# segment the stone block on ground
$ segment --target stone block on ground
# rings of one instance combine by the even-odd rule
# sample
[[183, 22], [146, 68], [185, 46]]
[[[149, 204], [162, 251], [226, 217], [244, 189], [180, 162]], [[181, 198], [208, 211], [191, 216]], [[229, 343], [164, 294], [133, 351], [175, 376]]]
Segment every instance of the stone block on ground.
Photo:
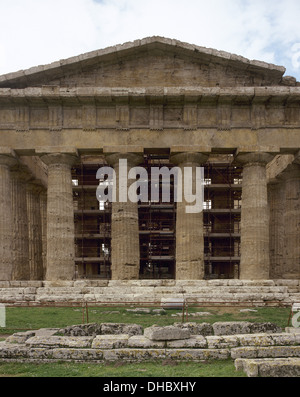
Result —
[[131, 336], [136, 335], [142, 335], [143, 333], [143, 328], [141, 325], [135, 324], [115, 323], [102, 323], [101, 326], [101, 333], [102, 335], [109, 334], [127, 334]]
[[206, 336], [213, 335], [214, 333], [213, 327], [211, 324], [207, 323], [201, 323], [189, 322], [187, 323], [174, 323], [174, 326], [184, 329], [188, 329], [190, 331], [190, 335], [199, 335]]
[[88, 362], [97, 360], [99, 361], [103, 360], [103, 351], [98, 349], [84, 348], [85, 349], [77, 348], [78, 349], [72, 348], [56, 348], [52, 349], [52, 359], [62, 361], [84, 361]]
[[173, 340], [188, 339], [190, 336], [190, 331], [187, 329], [177, 327], [173, 326], [157, 327], [159, 326], [151, 326], [153, 327], [146, 328], [144, 331], [144, 336], [150, 339], [151, 340]]
[[143, 330], [142, 326], [136, 324], [114, 323], [90, 323], [88, 324], [82, 324], [70, 326], [63, 328], [58, 330], [57, 334], [60, 334], [68, 336], [88, 336], [105, 335], [105, 334], [109, 335], [120, 334], [139, 335], [143, 335]]
[[110, 362], [119, 361], [134, 362], [162, 360], [166, 359], [166, 349], [144, 349], [124, 348], [122, 349], [117, 349], [103, 350], [103, 359], [106, 361], [112, 361]]
[[250, 333], [251, 328], [251, 323], [249, 322], [217, 322], [213, 324], [214, 335], [227, 335], [242, 334], [246, 334]]
[[56, 336], [51, 336], [45, 337], [39, 336], [35, 336], [26, 340], [25, 345], [28, 345], [32, 347], [59, 347], [82, 348], [89, 348], [91, 345], [93, 337], [88, 337]]
[[300, 346], [264, 346], [266, 347], [260, 346], [242, 346], [244, 347], [231, 348], [231, 356], [233, 359], [242, 358], [272, 358], [295, 357], [300, 358]]
[[131, 348], [142, 348], [146, 349], [153, 348], [164, 348], [165, 346], [165, 341], [153, 341], [143, 335], [134, 335], [136, 336], [131, 336], [128, 341], [128, 347]]
[[113, 349], [126, 348], [128, 345], [129, 335], [124, 335], [118, 334], [120, 335], [99, 335], [95, 337], [92, 344], [92, 348], [97, 349]]
[[166, 347], [169, 348], [179, 349], [184, 348], [199, 349], [203, 349], [207, 348], [207, 342], [206, 338], [200, 335], [196, 335], [198, 336], [193, 336], [187, 339], [179, 340], [167, 341], [166, 343]]
[[95, 336], [101, 334], [101, 324], [94, 323], [90, 323], [88, 324], [82, 324], [69, 326], [58, 330], [57, 334], [61, 334], [67, 336]]
[[184, 349], [166, 349], [166, 358], [176, 361], [197, 361], [218, 360], [227, 360], [230, 356], [230, 350], [226, 349], [188, 349], [190, 348]]
[[300, 334], [300, 328], [286, 327], [285, 330], [286, 333], [293, 333]]
[[246, 373], [248, 377], [290, 377], [300, 377], [300, 358], [278, 358], [276, 359], [241, 359], [235, 360], [235, 364], [236, 370], [242, 370]]
[[6, 343], [21, 344], [25, 343], [27, 339], [31, 338], [31, 337], [35, 336], [35, 332], [29, 331], [25, 331], [27, 332], [23, 332], [15, 333], [7, 338], [6, 339]]
[[240, 342], [239, 341], [239, 337], [235, 335], [227, 335], [223, 336], [208, 336], [206, 337], [207, 343], [208, 348], [211, 349], [233, 348], [238, 347]]
[[251, 323], [250, 326], [250, 332], [255, 334], [256, 333], [281, 333], [283, 329], [275, 324], [268, 322], [264, 322], [266, 323]]

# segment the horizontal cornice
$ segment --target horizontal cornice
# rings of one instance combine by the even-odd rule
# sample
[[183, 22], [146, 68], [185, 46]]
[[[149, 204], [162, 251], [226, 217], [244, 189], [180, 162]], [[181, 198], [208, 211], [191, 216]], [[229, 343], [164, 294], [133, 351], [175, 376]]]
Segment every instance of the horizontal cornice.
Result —
[[11, 103], [15, 104], [19, 103], [31, 105], [31, 103], [46, 102], [65, 103], [72, 102], [77, 104], [88, 102], [107, 103], [119, 101], [120, 103], [137, 102], [153, 102], [164, 103], [169, 101], [183, 103], [187, 101], [195, 103], [204, 103], [208, 102], [213, 103], [221, 102], [242, 103], [243, 101], [249, 104], [253, 102], [265, 103], [270, 101], [281, 102], [294, 102], [300, 101], [300, 87], [284, 87], [280, 86], [272, 87], [258, 87], [212, 88], [204, 87], [200, 88], [186, 87], [154, 87], [150, 88], [134, 87], [132, 88], [120, 87], [113, 88], [109, 87], [87, 87], [65, 88], [57, 86], [45, 86], [43, 87], [31, 87], [23, 89], [0, 88], [0, 104]]

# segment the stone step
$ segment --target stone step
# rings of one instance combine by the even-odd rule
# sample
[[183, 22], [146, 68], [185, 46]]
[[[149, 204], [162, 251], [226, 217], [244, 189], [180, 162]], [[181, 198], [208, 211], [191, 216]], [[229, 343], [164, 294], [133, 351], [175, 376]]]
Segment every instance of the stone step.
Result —
[[239, 347], [231, 349], [231, 356], [233, 359], [242, 358], [275, 358], [296, 357], [300, 357], [300, 345], [295, 346], [289, 345], [291, 346], [249, 346]]
[[[300, 300], [300, 293], [295, 293], [295, 287], [298, 287], [298, 280], [260, 280], [256, 281], [248, 280], [190, 280], [186, 281], [164, 280], [131, 280], [127, 281], [111, 280], [79, 280], [77, 281], [60, 281], [56, 282], [42, 281], [37, 282], [33, 281], [0, 282], [0, 302], [13, 304], [15, 300], [19, 304], [20, 302], [50, 303], [73, 302], [122, 303], [126, 302], [141, 304], [145, 302], [158, 302], [162, 299], [167, 298], [180, 299], [184, 298], [190, 303], [220, 303], [263, 303], [281, 302], [287, 305]], [[293, 292], [289, 294], [289, 288], [293, 288]]]
[[[22, 333], [15, 334], [7, 338], [6, 343], [16, 343], [25, 344], [31, 347], [72, 347], [76, 348], [96, 346], [103, 349], [136, 347], [145, 348], [159, 347], [183, 349], [189, 348], [218, 349], [232, 349], [233, 358], [254, 358], [268, 356], [258, 356], [262, 352], [272, 354], [277, 354], [278, 357], [285, 357], [287, 353], [300, 357], [300, 334], [298, 338], [291, 334], [249, 334], [213, 336], [191, 335], [188, 329], [171, 326], [165, 327], [157, 327], [153, 326], [145, 329], [143, 334], [134, 332], [134, 335], [126, 334], [105, 334], [91, 336], [85, 335], [81, 336], [43, 335], [32, 335], [32, 332]], [[272, 347], [272, 349], [266, 350], [260, 352], [259, 349]], [[255, 351], [257, 355], [249, 357]], [[243, 357], [242, 354], [247, 354], [247, 357]], [[162, 342], [162, 344], [157, 345], [158, 342]], [[83, 347], [83, 338], [85, 338]], [[111, 345], [113, 340], [114, 346]], [[278, 354], [285, 354], [280, 356]]]
[[[120, 360], [135, 362], [136, 361], [152, 361], [164, 359], [169, 359], [177, 361], [227, 360], [240, 358], [233, 355], [233, 349], [227, 348], [211, 348], [203, 347], [200, 339], [195, 347], [187, 346], [178, 348], [175, 342], [168, 342], [168, 346], [163, 346], [164, 342], [152, 341], [147, 345], [145, 341], [140, 337], [116, 336], [111, 336], [103, 338], [98, 338], [96, 343], [91, 348], [89, 344], [93, 343], [92, 338], [79, 338], [77, 342], [74, 337], [69, 337], [67, 341], [61, 339], [60, 344], [52, 340], [52, 346], [50, 346], [49, 341], [45, 339], [45, 345], [40, 339], [35, 346], [32, 340], [32, 344], [12, 344], [0, 342], [0, 359], [21, 360], [25, 361], [32, 359], [41, 361], [54, 360], [66, 361], [73, 360], [85, 360], [89, 361], [98, 360], [103, 361], [107, 360], [111, 361]], [[288, 346], [280, 347], [280, 353], [278, 347], [274, 347], [262, 348], [266, 355], [258, 357], [281, 358], [300, 358], [300, 346]], [[251, 356], [246, 359], [257, 359], [257, 356]], [[277, 349], [278, 356], [274, 353]], [[137, 347], [141, 345], [143, 343], [143, 347]], [[129, 348], [129, 339], [131, 340]]]
[[39, 281], [34, 280], [14, 281], [0, 281], [0, 288], [31, 287], [50, 287], [48, 288], [57, 287], [102, 287], [109, 286], [113, 287], [120, 286], [128, 286], [157, 287], [161, 286], [165, 287], [170, 286], [196, 287], [227, 286], [268, 286], [272, 287], [274, 286], [300, 289], [300, 280], [296, 279], [290, 280], [286, 279], [270, 280], [247, 280], [227, 279], [205, 280], [184, 280], [164, 279], [158, 280], [154, 279], [144, 280], [116, 280], [98, 279], [93, 280], [81, 279], [80, 280], [68, 281]]
[[[202, 327], [192, 327], [192, 323], [161, 327], [153, 326], [143, 330], [141, 326], [130, 324], [86, 324], [69, 327], [65, 329], [46, 329], [17, 333], [7, 338], [4, 342], [0, 342], [0, 358], [4, 360], [19, 361], [51, 361], [55, 360], [66, 361], [74, 360], [85, 361], [113, 361], [117, 360], [130, 361], [151, 361], [159, 359], [169, 359], [179, 361], [199, 361], [213, 359], [224, 360], [280, 358], [300, 358], [300, 332], [279, 333], [276, 327], [270, 328], [268, 322], [263, 324], [268, 333], [248, 333], [238, 334], [240, 330], [251, 332], [248, 322], [220, 322], [211, 325], [208, 335]], [[236, 361], [240, 366], [243, 361]], [[214, 332], [214, 336], [209, 333]]]
[[[182, 287], [178, 286], [170, 287], [129, 286], [121, 286], [117, 289], [123, 293], [142, 294], [146, 295], [150, 293], [156, 296], [170, 294], [182, 294], [189, 295], [195, 294], [198, 296], [216, 295], [229, 294], [251, 294], [255, 293], [266, 294], [287, 294], [288, 290], [287, 287], [280, 287], [272, 286], [274, 287], [256, 286], [232, 287], [226, 286], [218, 287], [214, 286], [210, 287]], [[106, 294], [108, 295], [116, 293], [116, 288], [112, 286], [102, 287], [83, 286], [82, 288], [78, 287], [49, 287], [37, 288], [36, 291], [37, 295], [52, 294], [65, 294], [72, 293], [85, 294], [83, 293]], [[0, 291], [7, 292], [13, 290], [8, 288], [2, 288]], [[19, 288], [20, 293], [26, 289]], [[17, 292], [16, 288], [12, 289]], [[34, 290], [32, 287], [30, 290]]]
[[300, 377], [300, 358], [288, 357], [290, 358], [258, 359], [235, 359], [235, 366], [236, 370], [243, 371], [247, 374], [248, 377]]

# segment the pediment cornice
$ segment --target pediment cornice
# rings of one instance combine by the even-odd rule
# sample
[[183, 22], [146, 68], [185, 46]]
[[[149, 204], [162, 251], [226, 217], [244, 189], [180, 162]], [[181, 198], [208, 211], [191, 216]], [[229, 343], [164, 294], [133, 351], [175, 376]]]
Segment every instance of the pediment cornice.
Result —
[[246, 74], [259, 75], [261, 79], [271, 85], [280, 84], [284, 75], [285, 71], [284, 67], [264, 62], [254, 60], [250, 60], [240, 56], [226, 52], [204, 47], [194, 45], [175, 40], [157, 36], [147, 38], [90, 52], [66, 59], [61, 60], [47, 65], [42, 65], [0, 76], [0, 87], [23, 88], [46, 84], [49, 82], [61, 79], [66, 75], [79, 74], [98, 65], [119, 63], [131, 58], [144, 57], [152, 54], [168, 56], [172, 57], [177, 56], [193, 62], [208, 65], [214, 64], [225, 69], [232, 68]]

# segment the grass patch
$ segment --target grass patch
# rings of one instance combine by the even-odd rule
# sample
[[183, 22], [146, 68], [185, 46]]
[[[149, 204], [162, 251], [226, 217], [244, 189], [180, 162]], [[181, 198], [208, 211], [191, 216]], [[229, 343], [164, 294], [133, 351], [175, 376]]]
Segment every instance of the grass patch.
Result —
[[240, 371], [236, 371], [232, 360], [224, 361], [213, 361], [205, 363], [171, 363], [167, 362], [153, 363], [129, 363], [125, 364], [120, 362], [107, 364], [69, 363], [28, 364], [24, 363], [0, 363], [0, 376], [5, 377], [88, 377], [109, 378], [120, 377], [124, 378], [129, 377], [150, 377], [163, 378], [176, 377], [180, 378], [199, 377], [245, 377], [246, 375]]
[[[97, 364], [89, 363], [46, 363], [40, 364], [0, 362], [0, 377], [97, 377], [101, 378], [122, 377], [179, 377], [183, 378], [192, 377], [245, 377], [245, 373], [236, 371], [232, 360], [197, 363], [192, 362], [184, 363], [163, 362], [159, 363], [125, 363], [121, 362]], [[23, 330], [46, 328], [62, 328], [70, 325], [81, 324], [87, 321], [86, 313], [83, 321], [83, 308], [69, 307], [42, 307], [6, 307], [6, 328], [0, 328], [0, 340], [4, 340], [7, 335]], [[205, 322], [212, 323], [220, 321], [234, 321], [271, 322], [283, 328], [287, 326], [290, 312], [290, 308], [255, 308], [256, 312], [240, 312], [241, 307], [189, 307], [187, 321], [200, 323]], [[177, 309], [168, 310], [162, 315], [156, 315], [153, 311], [149, 313], [138, 313], [128, 312], [126, 307], [89, 307], [88, 314], [88, 322], [128, 323], [141, 324], [144, 328], [156, 324], [162, 326], [170, 325], [182, 321], [182, 312]], [[210, 313], [199, 317], [199, 312]]]
[[[0, 328], [0, 336], [14, 333], [22, 330], [26, 330], [44, 328], [62, 328], [70, 325], [81, 324], [87, 321], [86, 312], [84, 318], [82, 308], [70, 307], [59, 307], [55, 308], [51, 307], [6, 307], [6, 328]], [[283, 328], [287, 327], [290, 312], [290, 308], [255, 308], [256, 312], [240, 312], [241, 308], [237, 307], [208, 308], [189, 307], [188, 316], [185, 321], [202, 323], [201, 322], [213, 323], [220, 321], [239, 321], [262, 322], [271, 322]], [[158, 315], [154, 313], [136, 313], [128, 312], [126, 307], [116, 307], [112, 308], [102, 307], [90, 307], [88, 310], [88, 322], [107, 323], [105, 322], [120, 323], [133, 323], [142, 325], [144, 328], [156, 324], [162, 326], [170, 325], [176, 322], [182, 322], [182, 312], [176, 309], [168, 310], [162, 315]], [[198, 312], [208, 312], [210, 315], [198, 316]], [[196, 316], [192, 315], [196, 312]]]

